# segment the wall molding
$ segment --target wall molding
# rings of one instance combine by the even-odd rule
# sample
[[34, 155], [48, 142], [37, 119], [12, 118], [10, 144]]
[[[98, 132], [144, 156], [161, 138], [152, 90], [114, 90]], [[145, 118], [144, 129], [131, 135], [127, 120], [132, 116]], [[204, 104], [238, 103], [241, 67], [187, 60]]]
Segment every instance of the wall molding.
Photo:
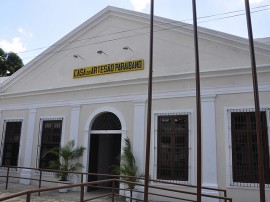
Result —
[[[30, 109], [34, 108], [38, 109], [41, 108], [62, 107], [66, 107], [82, 105], [95, 104], [103, 103], [126, 102], [139, 102], [142, 100], [147, 100], [147, 92], [142, 94], [133, 94], [117, 96], [103, 97], [76, 99], [77, 98], [66, 100], [68, 99], [43, 102], [36, 103], [20, 104], [0, 104], [0, 111]], [[253, 93], [253, 89], [252, 85], [245, 85], [243, 86], [221, 87], [212, 88], [208, 88], [202, 89], [201, 94], [202, 98], [205, 97], [210, 97], [220, 95], [228, 94], [249, 93]], [[172, 98], [195, 97], [196, 95], [195, 89], [190, 90], [171, 91], [163, 92], [153, 92], [153, 100]], [[259, 84], [259, 92], [266, 92], [270, 91], [270, 83]]]
[[[45, 89], [26, 92], [6, 93], [3, 90], [0, 95], [0, 99], [16, 98], [34, 96], [43, 95], [47, 95], [45, 96], [61, 93], [66, 93], [70, 92], [87, 90], [105, 88], [109, 88], [122, 86], [148, 84], [148, 77], [143, 77], [141, 78], [137, 78], [125, 80], [117, 81], [113, 81], [97, 83], [92, 83], [76, 86], [70, 86], [51, 89]], [[229, 67], [225, 69], [213, 69], [205, 71], [201, 71], [201, 79], [207, 78], [212, 78], [228, 76], [243, 75], [251, 75], [251, 68], [248, 66], [243, 66], [241, 67]], [[195, 72], [185, 72], [183, 73], [176, 74], [160, 75], [156, 75], [153, 79], [153, 84], [164, 82], [177, 81], [195, 79]], [[269, 73], [270, 64], [266, 64], [262, 65], [257, 65], [257, 73]]]

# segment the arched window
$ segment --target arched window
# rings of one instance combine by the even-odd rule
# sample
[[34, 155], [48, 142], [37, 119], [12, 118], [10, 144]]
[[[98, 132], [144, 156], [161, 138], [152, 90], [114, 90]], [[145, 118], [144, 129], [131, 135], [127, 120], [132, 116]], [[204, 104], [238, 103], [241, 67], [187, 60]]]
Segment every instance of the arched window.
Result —
[[121, 123], [118, 117], [114, 114], [110, 112], [106, 112], [97, 116], [92, 125], [91, 131], [92, 130], [121, 130], [122, 128]]

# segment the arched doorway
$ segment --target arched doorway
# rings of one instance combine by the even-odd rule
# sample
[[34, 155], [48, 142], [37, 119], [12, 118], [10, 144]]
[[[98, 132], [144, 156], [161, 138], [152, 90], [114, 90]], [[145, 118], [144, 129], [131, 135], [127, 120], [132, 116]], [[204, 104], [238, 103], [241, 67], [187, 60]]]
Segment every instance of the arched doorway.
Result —
[[[97, 115], [94, 120], [91, 127], [90, 136], [89, 164], [88, 169], [88, 173], [112, 174], [113, 166], [120, 164], [121, 144], [122, 135], [121, 132], [122, 127], [119, 119], [114, 113], [110, 112], [104, 112]], [[107, 176], [92, 176], [92, 175], [88, 177], [88, 181], [93, 181], [107, 179]], [[102, 186], [112, 186], [109, 182], [108, 184], [102, 184]], [[90, 186], [87, 191], [94, 190]]]

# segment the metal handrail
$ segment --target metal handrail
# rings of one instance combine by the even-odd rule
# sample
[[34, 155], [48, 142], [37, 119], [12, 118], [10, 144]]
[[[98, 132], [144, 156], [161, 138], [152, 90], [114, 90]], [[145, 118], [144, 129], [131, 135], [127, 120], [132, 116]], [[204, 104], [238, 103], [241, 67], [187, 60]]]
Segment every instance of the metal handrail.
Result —
[[[45, 180], [41, 180], [42, 176], [42, 172], [48, 172], [52, 173], [63, 172], [71, 174], [84, 175], [88, 175], [103, 176], [115, 178], [135, 178], [139, 180], [144, 180], [144, 178], [143, 177], [129, 176], [118, 175], [108, 174], [94, 173], [90, 173], [71, 171], [63, 171], [48, 169], [34, 168], [18, 166], [0, 166], [0, 168], [3, 167], [7, 168], [7, 172], [9, 172], [10, 168], [19, 169], [24, 169], [35, 170], [40, 172], [40, 179], [32, 178], [25, 178], [21, 177], [9, 176], [10, 177], [23, 179], [36, 180], [50, 182], [55, 183], [58, 181]], [[190, 185], [186, 184], [176, 183], [160, 180], [154, 180], [150, 179], [149, 181], [156, 183], [164, 183], [168, 184], [181, 186], [186, 187], [196, 188], [196, 186], [194, 185]], [[203, 186], [202, 189], [217, 191], [225, 193], [224, 195], [226, 195], [226, 190], [217, 188], [207, 187]], [[81, 183], [83, 179], [84, 178], [81, 178]], [[0, 176], [1, 177], [6, 177], [6, 176]], [[8, 177], [9, 173], [7, 173], [7, 175]], [[8, 184], [8, 179], [7, 182]]]
[[81, 188], [80, 193], [80, 201], [84, 201], [83, 197], [84, 195], [84, 186], [89, 186], [95, 184], [110, 182], [114, 181], [114, 179], [111, 179], [107, 180], [102, 180], [89, 182], [77, 184], [67, 185], [60, 186], [47, 188], [35, 189], [28, 190], [20, 192], [7, 196], [0, 198], [0, 201], [2, 201], [10, 199], [21, 196], [26, 195], [26, 202], [30, 202], [31, 194], [36, 193], [51, 191], [61, 189], [72, 188], [76, 187], [80, 187]]
[[[114, 190], [129, 190], [127, 189], [116, 188], [115, 185], [116, 182], [120, 183], [131, 184], [139, 186], [144, 186], [143, 184], [135, 182], [126, 181], [121, 179], [130, 178], [135, 178], [139, 180], [144, 180], [144, 177], [126, 176], [106, 174], [92, 173], [74, 172], [70, 172], [66, 171], [67, 173], [81, 175], [81, 183], [77, 184], [59, 186], [57, 187], [45, 188], [41, 188], [41, 182], [59, 183], [58, 181], [48, 180], [42, 179], [42, 172], [65, 172], [63, 171], [55, 170], [24, 167], [4, 166], [0, 166], [1, 167], [7, 167], [7, 176], [0, 176], [1, 177], [6, 177], [6, 190], [9, 182], [9, 178], [16, 178], [34, 180], [39, 181], [39, 188], [37, 189], [20, 192], [6, 197], [12, 198], [17, 197], [23, 195], [27, 195], [26, 202], [30, 198], [32, 193], [38, 193], [38, 196], [42, 192], [61, 189], [62, 188], [82, 187], [81, 188], [80, 202], [84, 200], [84, 186], [91, 186], [107, 182], [112, 182], [112, 187], [105, 187], [112, 190], [112, 199], [116, 195]], [[39, 178], [25, 178], [14, 176], [10, 176], [10, 168], [19, 169], [26, 169], [35, 170], [39, 171]], [[227, 197], [227, 193], [226, 190], [216, 188], [206, 187], [202, 187], [203, 189], [216, 191], [222, 194], [224, 196], [216, 196], [208, 194], [202, 194], [203, 197], [206, 197], [220, 199], [226, 201], [232, 201], [232, 199]], [[156, 186], [150, 183], [149, 188], [168, 191], [171, 192], [180, 193], [190, 195], [195, 197], [196, 193], [189, 191], [184, 191]], [[111, 179], [88, 182], [83, 183], [83, 175], [87, 175], [106, 176], [111, 178]], [[195, 188], [197, 186], [184, 184], [168, 182], [160, 180], [148, 180], [152, 182], [165, 184], [170, 185], [175, 185], [185, 187]], [[152, 195], [183, 200], [188, 201], [193, 201], [193, 200], [176, 197], [165, 195], [154, 193], [148, 193]], [[133, 192], [144, 193], [144, 192], [137, 190], [132, 190]], [[0, 199], [0, 201], [10, 199], [5, 197]], [[127, 198], [133, 199], [131, 195], [131, 197], [124, 196]], [[104, 198], [104, 195], [100, 196]]]
[[[129, 183], [140, 186], [144, 186], [143, 185], [139, 183], [135, 183], [127, 181], [116, 179], [110, 179], [106, 180], [102, 180], [90, 182], [76, 184], [70, 185], [66, 185], [55, 187], [38, 189], [34, 189], [20, 192], [7, 196], [0, 198], [0, 201], [2, 201], [10, 199], [21, 196], [26, 195], [26, 202], [30, 202], [31, 196], [31, 194], [50, 191], [55, 190], [61, 189], [68, 188], [80, 187], [80, 202], [86, 201], [84, 199], [84, 187], [87, 186], [109, 182], [113, 182], [112, 189], [112, 193], [110, 194], [106, 193], [108, 194], [100, 195], [100, 196], [89, 199], [87, 200], [92, 200], [106, 196], [111, 195], [112, 197], [112, 201], [114, 201], [115, 191], [115, 183], [116, 181], [124, 183]], [[163, 190], [179, 193], [187, 194], [196, 196], [196, 193], [188, 191], [184, 191], [166, 188], [163, 187], [163, 188], [155, 186], [149, 185], [150, 188], [158, 189]], [[232, 199], [230, 198], [220, 196], [216, 196], [207, 194], [202, 194], [203, 197], [207, 197], [212, 198], [219, 199], [227, 201], [232, 202]], [[193, 200], [177, 197], [170, 196], [159, 194], [151, 193], [149, 192], [150, 195], [154, 195], [163, 197], [176, 199], [188, 201], [193, 201]], [[143, 193], [142, 191], [138, 191], [134, 190], [134, 192], [138, 192]], [[129, 197], [126, 198], [134, 199], [135, 198]]]

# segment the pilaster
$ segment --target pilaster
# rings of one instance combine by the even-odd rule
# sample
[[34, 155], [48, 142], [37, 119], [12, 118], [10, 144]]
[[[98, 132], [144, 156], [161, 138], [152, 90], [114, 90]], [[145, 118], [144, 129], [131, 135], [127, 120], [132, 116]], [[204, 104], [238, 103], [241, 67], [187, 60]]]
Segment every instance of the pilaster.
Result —
[[[212, 188], [216, 188], [218, 187], [217, 182], [217, 157], [216, 122], [215, 99], [216, 95], [212, 95], [214, 96], [202, 97], [201, 108], [202, 106], [202, 182], [203, 186], [212, 187]], [[208, 194], [214, 195], [218, 195], [218, 192], [209, 190], [203, 190], [203, 193]], [[203, 198], [203, 201], [212, 202], [218, 202], [218, 199]]]
[[134, 102], [134, 122], [133, 127], [134, 125], [133, 138], [133, 151], [137, 164], [139, 174], [144, 172], [144, 156], [145, 136], [144, 138], [145, 130], [145, 107], [146, 103], [144, 99], [143, 101], [138, 102]]
[[[36, 116], [36, 109], [34, 108], [29, 110], [29, 114], [27, 132], [26, 141], [24, 157], [23, 166], [26, 167], [31, 167], [32, 157], [33, 159], [32, 152], [34, 135], [35, 122]], [[28, 179], [21, 179], [24, 178], [30, 178], [31, 176], [31, 170], [26, 169], [22, 169], [20, 175], [21, 178], [20, 181], [21, 184], [30, 184], [30, 180]]]
[[76, 105], [78, 106], [72, 106], [71, 112], [71, 116], [70, 131], [70, 138], [68, 139], [73, 140], [75, 141], [75, 146], [77, 146], [79, 133], [79, 128], [80, 112], [80, 105]]

